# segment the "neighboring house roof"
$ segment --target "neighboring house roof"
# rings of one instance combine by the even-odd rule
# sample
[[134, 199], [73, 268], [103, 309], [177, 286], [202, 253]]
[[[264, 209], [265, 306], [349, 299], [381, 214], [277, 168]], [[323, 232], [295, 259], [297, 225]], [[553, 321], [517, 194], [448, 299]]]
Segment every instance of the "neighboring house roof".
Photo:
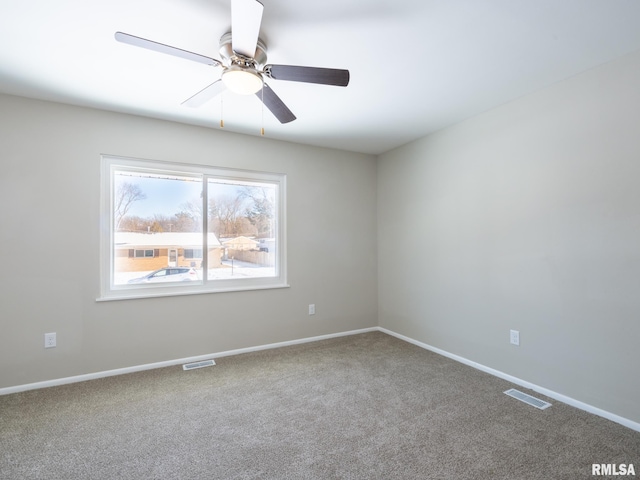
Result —
[[[116, 248], [155, 247], [173, 247], [202, 248], [203, 234], [196, 232], [172, 232], [150, 233], [120, 232], [114, 233], [114, 243]], [[209, 247], [222, 246], [214, 233], [208, 233], [207, 240]]]
[[233, 245], [258, 245], [259, 242], [256, 241], [250, 238], [243, 236], [239, 236], [234, 238], [226, 240], [225, 240], [221, 243], [226, 246]]

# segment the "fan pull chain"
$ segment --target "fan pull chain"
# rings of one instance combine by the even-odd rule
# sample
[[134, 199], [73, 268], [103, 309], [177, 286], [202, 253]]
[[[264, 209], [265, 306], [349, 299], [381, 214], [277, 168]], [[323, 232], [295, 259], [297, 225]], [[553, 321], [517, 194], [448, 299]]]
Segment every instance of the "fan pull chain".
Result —
[[224, 128], [223, 111], [223, 98], [224, 94], [223, 92], [220, 96], [220, 128]]
[[262, 95], [261, 117], [261, 136], [263, 136], [265, 135], [264, 124], [264, 83], [263, 81], [261, 96]]

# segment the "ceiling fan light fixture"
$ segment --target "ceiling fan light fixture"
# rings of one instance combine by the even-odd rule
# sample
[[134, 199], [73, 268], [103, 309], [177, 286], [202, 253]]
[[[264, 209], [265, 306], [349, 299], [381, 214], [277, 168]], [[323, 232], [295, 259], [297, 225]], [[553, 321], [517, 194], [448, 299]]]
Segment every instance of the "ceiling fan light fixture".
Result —
[[263, 80], [262, 76], [257, 70], [250, 68], [243, 68], [237, 65], [232, 65], [223, 72], [222, 77], [222, 81], [228, 89], [237, 94], [244, 95], [256, 94], [263, 86]]

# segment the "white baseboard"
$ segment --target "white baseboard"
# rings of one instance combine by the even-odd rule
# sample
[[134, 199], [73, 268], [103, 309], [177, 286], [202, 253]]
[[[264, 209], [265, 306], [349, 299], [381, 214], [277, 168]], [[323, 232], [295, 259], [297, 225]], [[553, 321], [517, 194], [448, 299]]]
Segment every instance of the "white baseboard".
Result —
[[407, 342], [477, 369], [520, 386], [537, 392], [541, 394], [584, 411], [594, 414], [622, 425], [636, 431], [640, 432], [640, 423], [631, 420], [601, 409], [556, 392], [502, 372], [440, 349], [397, 333], [382, 327], [378, 327], [378, 331], [385, 333]]
[[371, 332], [380, 330], [377, 327], [361, 329], [318, 336], [257, 346], [226, 351], [204, 355], [183, 358], [129, 367], [62, 378], [27, 384], [10, 387], [0, 388], [0, 395], [4, 395], [26, 391], [68, 384], [125, 374], [189, 363], [215, 358], [218, 358], [241, 354], [301, 344], [334, 338]]
[[372, 327], [363, 329], [349, 331], [263, 345], [238, 349], [203, 355], [141, 365], [38, 382], [10, 387], [0, 388], [0, 395], [4, 395], [37, 389], [73, 383], [160, 368], [211, 359], [307, 343], [339, 337], [379, 331], [479, 370], [572, 406], [615, 422], [636, 431], [640, 432], [640, 423], [631, 420], [574, 399], [561, 394], [467, 359], [381, 327]]

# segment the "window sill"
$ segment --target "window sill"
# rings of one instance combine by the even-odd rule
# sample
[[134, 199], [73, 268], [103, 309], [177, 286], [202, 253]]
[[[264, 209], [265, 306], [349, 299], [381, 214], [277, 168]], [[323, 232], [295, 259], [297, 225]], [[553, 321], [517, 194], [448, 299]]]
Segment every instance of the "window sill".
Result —
[[116, 301], [163, 297], [169, 297], [191, 295], [214, 294], [221, 293], [242, 292], [260, 290], [277, 289], [290, 288], [290, 284], [271, 284], [267, 285], [255, 285], [243, 287], [230, 287], [215, 289], [206, 289], [198, 290], [178, 291], [174, 290], [170, 291], [159, 291], [155, 289], [147, 291], [124, 291], [112, 292], [106, 295], [102, 295], [96, 299], [96, 302]]

